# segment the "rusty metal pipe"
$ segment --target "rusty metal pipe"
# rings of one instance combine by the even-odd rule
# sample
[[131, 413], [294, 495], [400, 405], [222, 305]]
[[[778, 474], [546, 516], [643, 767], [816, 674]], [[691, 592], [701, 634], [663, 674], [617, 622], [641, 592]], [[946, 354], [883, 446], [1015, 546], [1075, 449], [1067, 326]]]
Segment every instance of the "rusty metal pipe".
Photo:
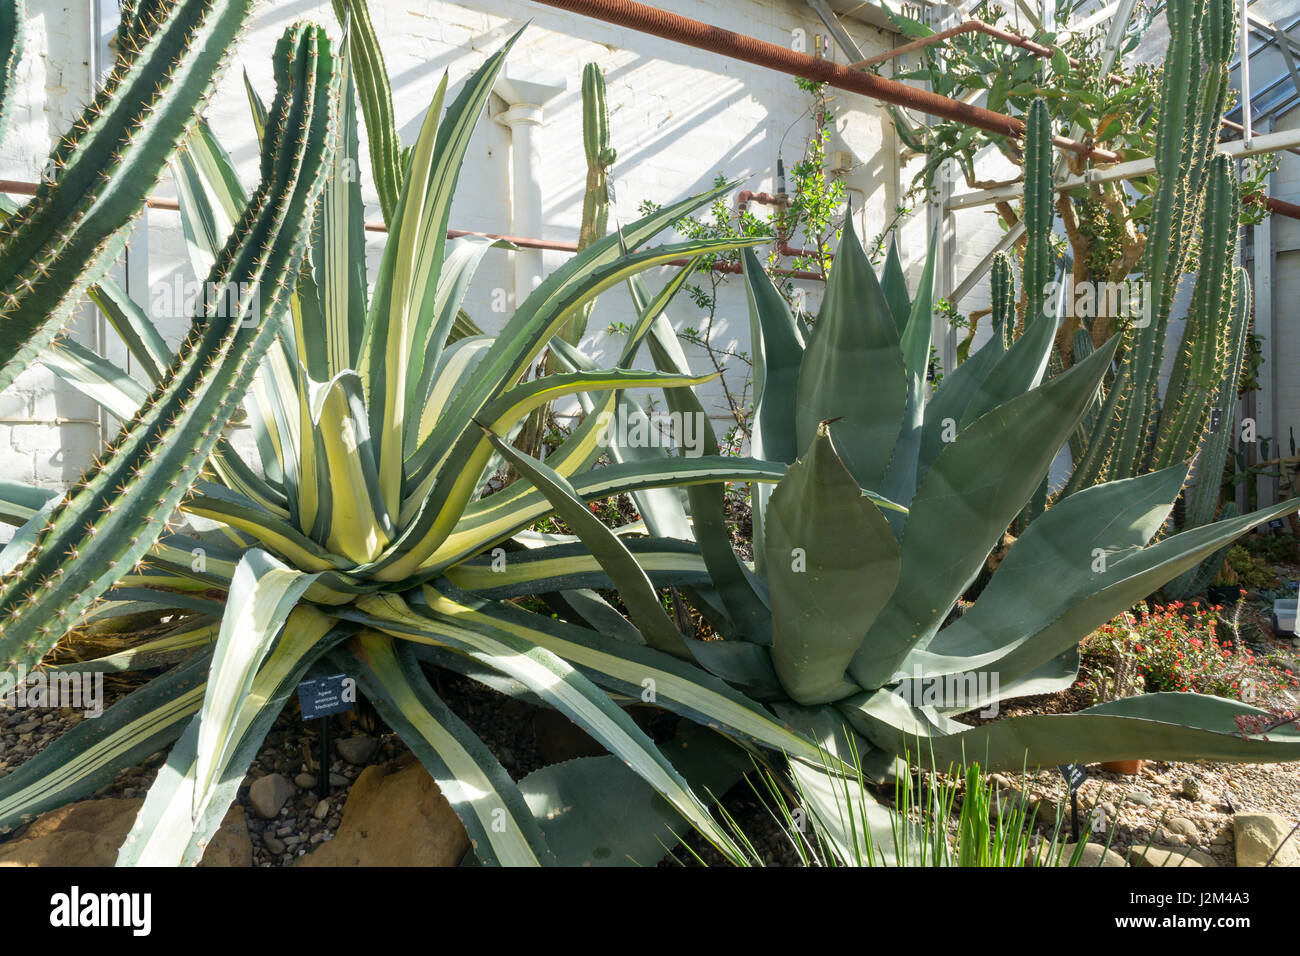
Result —
[[[525, 237], [452, 229], [448, 229], [446, 233], [448, 240], [471, 235], [507, 241], [519, 247], [576, 254], [579, 250], [576, 242]], [[34, 196], [37, 190], [37, 184], [13, 180], [0, 180], [0, 193], [15, 195]], [[175, 212], [180, 208], [177, 200], [149, 197], [145, 204], [147, 208]], [[823, 277], [816, 273], [799, 270], [772, 270], [778, 274], [793, 278], [822, 281]], [[743, 270], [739, 264], [719, 261], [713, 264], [712, 271], [739, 273]], [[364, 231], [387, 234], [389, 228], [381, 221], [366, 221], [364, 225]], [[688, 259], [671, 260], [665, 264], [679, 267], [687, 265]]]
[[[864, 73], [754, 38], [628, 0], [536, 0], [544, 5], [598, 19], [615, 25], [836, 87], [896, 105], [979, 128], [992, 133], [1022, 139], [1025, 130], [1024, 121], [868, 73]], [[1058, 148], [1087, 156], [1100, 163], [1119, 163], [1120, 157], [1112, 151], [1091, 147], [1067, 137], [1054, 135], [1053, 142]]]
[[[743, 210], [751, 201], [766, 205], [779, 205], [784, 201], [784, 197], [772, 195], [765, 192], [755, 192], [748, 190], [742, 190], [737, 196], [737, 202], [738, 208]], [[777, 235], [777, 249], [780, 254], [793, 258], [815, 258], [824, 254], [818, 251], [791, 247], [788, 242], [789, 236], [783, 236]], [[824, 257], [833, 259], [835, 254], [827, 252]]]

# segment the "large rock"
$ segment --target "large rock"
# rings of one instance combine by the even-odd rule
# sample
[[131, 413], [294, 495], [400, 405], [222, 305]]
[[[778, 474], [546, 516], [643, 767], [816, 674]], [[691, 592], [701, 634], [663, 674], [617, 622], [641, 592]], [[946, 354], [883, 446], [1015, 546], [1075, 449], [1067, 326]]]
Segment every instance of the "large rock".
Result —
[[357, 735], [352, 737], [339, 740], [336, 745], [338, 752], [343, 759], [355, 766], [364, 766], [368, 764], [376, 752], [379, 745], [374, 738], [363, 735]]
[[271, 819], [277, 816], [280, 810], [295, 791], [292, 783], [278, 772], [257, 778], [251, 785], [249, 791], [249, 801], [255, 811], [264, 819]]
[[370, 766], [360, 774], [350, 790], [335, 838], [298, 860], [296, 864], [311, 867], [336, 866], [455, 866], [469, 848], [470, 842], [463, 826], [433, 780], [422, 766], [414, 764], [390, 774], [381, 766]]
[[1156, 868], [1173, 867], [1214, 867], [1219, 864], [1210, 854], [1194, 849], [1178, 847], [1170, 848], [1134, 846], [1130, 848], [1128, 856], [1130, 865], [1136, 867]]
[[[1127, 867], [1128, 863], [1118, 852], [1096, 843], [1089, 843], [1084, 846], [1077, 866], [1081, 868], [1090, 867]], [[1069, 866], [1075, 851], [1076, 844], [1064, 844], [1058, 866]]]
[[[0, 846], [0, 866], [26, 867], [31, 866], [114, 867], [119, 848], [126, 838], [143, 803], [142, 799], [110, 798], [78, 802], [43, 814], [16, 834], [15, 838]], [[243, 867], [252, 866], [252, 847], [242, 808], [233, 805], [208, 845], [200, 866]]]
[[1300, 834], [1288, 837], [1294, 827], [1294, 823], [1277, 814], [1271, 813], [1241, 813], [1233, 814], [1237, 866], [1246, 867], [1266, 866], [1277, 850], [1271, 866], [1300, 867]]

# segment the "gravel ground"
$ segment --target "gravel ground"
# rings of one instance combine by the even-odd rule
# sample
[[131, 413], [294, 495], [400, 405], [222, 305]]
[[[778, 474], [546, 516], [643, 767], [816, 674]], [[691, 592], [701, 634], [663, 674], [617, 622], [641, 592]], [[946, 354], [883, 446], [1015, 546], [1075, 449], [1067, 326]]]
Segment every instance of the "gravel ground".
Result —
[[[1111, 838], [1113, 847], [1122, 853], [1132, 846], [1190, 846], [1211, 854], [1221, 865], [1234, 866], [1233, 813], [1239, 811], [1270, 811], [1294, 821], [1300, 820], [1300, 775], [1293, 764], [1153, 763], [1146, 764], [1137, 776], [1108, 773], [1097, 766], [1088, 766], [1089, 779], [1080, 786], [1079, 807], [1082, 828], [1098, 807], [1092, 840], [1099, 843]], [[1037, 829], [1048, 833], [1054, 828], [1058, 807], [1063, 807], [1062, 832], [1069, 834], [1069, 809], [1063, 778], [1055, 770], [1004, 776], [1010, 786], [1038, 802]]]

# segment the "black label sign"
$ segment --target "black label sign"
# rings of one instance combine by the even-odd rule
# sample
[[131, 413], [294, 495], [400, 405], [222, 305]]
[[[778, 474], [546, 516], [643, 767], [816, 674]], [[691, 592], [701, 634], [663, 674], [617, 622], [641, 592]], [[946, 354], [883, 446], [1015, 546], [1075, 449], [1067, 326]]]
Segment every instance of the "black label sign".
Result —
[[355, 680], [341, 674], [316, 679], [301, 681], [297, 689], [303, 720], [311, 720], [350, 710], [355, 702]]
[[1069, 792], [1074, 793], [1088, 777], [1082, 765], [1076, 764], [1068, 764], [1058, 766], [1059, 771], [1067, 783]]

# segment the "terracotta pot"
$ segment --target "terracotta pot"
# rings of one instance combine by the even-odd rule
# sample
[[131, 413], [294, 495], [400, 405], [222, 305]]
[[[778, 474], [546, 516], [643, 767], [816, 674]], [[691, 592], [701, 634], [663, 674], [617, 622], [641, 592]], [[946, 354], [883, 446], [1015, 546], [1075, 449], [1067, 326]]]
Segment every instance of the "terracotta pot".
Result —
[[1100, 763], [1101, 768], [1108, 772], [1124, 775], [1137, 775], [1143, 768], [1145, 761], [1141, 759], [1135, 759], [1131, 760], [1125, 760]]

